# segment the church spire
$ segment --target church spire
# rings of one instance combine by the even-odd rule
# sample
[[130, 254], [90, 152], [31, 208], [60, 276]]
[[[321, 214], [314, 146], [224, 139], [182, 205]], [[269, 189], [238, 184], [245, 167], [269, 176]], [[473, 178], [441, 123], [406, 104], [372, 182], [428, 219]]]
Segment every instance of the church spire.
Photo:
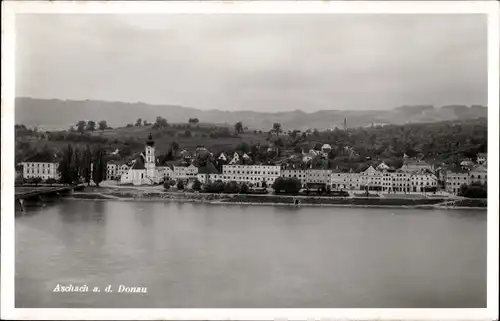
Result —
[[153, 134], [149, 133], [147, 142], [145, 143], [149, 146], [154, 146], [154, 142], [155, 143], [152, 137], [152, 135]]

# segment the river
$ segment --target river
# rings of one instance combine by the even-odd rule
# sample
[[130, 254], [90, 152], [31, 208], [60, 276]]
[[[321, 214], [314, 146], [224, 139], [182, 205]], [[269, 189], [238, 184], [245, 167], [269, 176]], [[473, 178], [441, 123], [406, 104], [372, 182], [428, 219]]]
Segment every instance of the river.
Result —
[[[486, 304], [486, 211], [359, 208], [216, 205], [185, 203], [63, 200], [40, 208], [28, 208], [26, 212], [16, 214], [16, 251], [15, 304], [17, 308], [332, 308], [484, 308]], [[90, 292], [76, 293], [52, 292], [59, 285], [87, 286]], [[118, 293], [119, 285], [147, 288], [147, 293]], [[103, 292], [109, 284], [114, 292]], [[95, 285], [102, 292], [92, 292]]]

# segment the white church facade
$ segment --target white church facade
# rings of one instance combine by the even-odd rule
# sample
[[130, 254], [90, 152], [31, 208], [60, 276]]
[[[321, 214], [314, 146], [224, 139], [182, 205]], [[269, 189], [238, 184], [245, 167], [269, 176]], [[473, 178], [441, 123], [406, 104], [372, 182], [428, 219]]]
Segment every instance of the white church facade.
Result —
[[122, 184], [145, 185], [152, 185], [161, 183], [165, 180], [166, 172], [164, 167], [156, 167], [155, 144], [150, 133], [147, 140], [145, 150], [139, 157], [134, 160], [132, 165], [128, 171], [121, 176], [120, 183]]

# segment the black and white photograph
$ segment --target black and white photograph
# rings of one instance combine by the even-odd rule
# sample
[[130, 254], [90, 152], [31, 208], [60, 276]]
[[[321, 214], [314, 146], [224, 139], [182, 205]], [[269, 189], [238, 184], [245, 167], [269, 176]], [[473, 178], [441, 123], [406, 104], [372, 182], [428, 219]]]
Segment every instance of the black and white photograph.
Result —
[[[8, 213], [2, 204], [2, 220], [9, 215], [13, 229], [2, 224], [2, 265], [12, 262], [12, 308], [28, 312], [32, 309], [125, 309], [169, 309], [478, 309], [484, 312], [489, 307], [491, 289], [498, 300], [498, 286], [490, 289], [490, 261], [489, 236], [498, 239], [498, 228], [490, 230], [492, 222], [498, 223], [498, 125], [490, 115], [498, 115], [498, 99], [491, 105], [495, 90], [489, 77], [489, 14], [476, 12], [438, 13], [274, 12], [110, 12], [84, 11], [19, 11], [11, 21], [14, 32], [11, 89], [12, 115], [7, 118], [2, 87], [2, 198], [12, 205]], [[10, 145], [4, 145], [4, 129], [10, 133]], [[6, 261], [6, 246], [11, 246], [12, 257]]]

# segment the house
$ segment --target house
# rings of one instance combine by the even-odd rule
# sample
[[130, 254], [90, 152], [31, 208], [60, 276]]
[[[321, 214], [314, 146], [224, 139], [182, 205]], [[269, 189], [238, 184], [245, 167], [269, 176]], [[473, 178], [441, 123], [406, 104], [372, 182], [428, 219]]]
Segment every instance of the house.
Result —
[[401, 170], [406, 172], [409, 173], [416, 172], [424, 170], [428, 170], [432, 171], [432, 166], [426, 162], [422, 160], [410, 160], [406, 158], [403, 158], [403, 164], [401, 168]]
[[30, 157], [21, 163], [23, 167], [23, 178], [34, 178], [39, 177], [43, 180], [52, 179], [59, 179], [60, 175], [57, 170], [59, 165], [54, 156], [47, 153], [37, 153], [31, 157]]
[[193, 156], [192, 153], [184, 149], [180, 153], [180, 157], [185, 160], [188, 161], [192, 160]]
[[198, 171], [198, 167], [197, 167], [192, 164], [188, 165], [180, 166], [174, 166], [173, 169], [173, 178], [176, 180], [191, 180], [197, 178]]
[[389, 192], [410, 192], [411, 188], [411, 175], [413, 174], [404, 171], [400, 169], [396, 170], [396, 171], [388, 173], [391, 180], [391, 184], [390, 187]]
[[126, 165], [129, 163], [125, 161], [120, 161], [112, 160], [107, 162], [106, 177], [107, 180], [113, 180], [120, 179], [121, 176], [130, 170], [131, 165]]
[[132, 166], [132, 162], [128, 162], [126, 163], [122, 163], [124, 164], [117, 165], [117, 177], [120, 177], [124, 175], [129, 171]]
[[229, 162], [230, 165], [234, 165], [239, 163], [240, 161], [240, 157], [238, 153], [236, 151], [233, 155], [232, 159]]
[[321, 148], [321, 153], [325, 156], [329, 156], [327, 155], [331, 152], [332, 148], [330, 144], [324, 144]]
[[197, 178], [202, 184], [206, 184], [210, 182], [214, 182], [218, 180], [222, 180], [222, 176], [214, 165], [214, 164], [210, 162], [205, 166], [199, 167], [198, 169]]
[[331, 177], [331, 188], [334, 189], [340, 189], [338, 190], [346, 189], [350, 189], [350, 183], [349, 178], [351, 174], [352, 173], [344, 172], [339, 171], [341, 170], [336, 169], [332, 170]]
[[280, 175], [280, 166], [272, 165], [223, 165], [222, 175], [222, 179], [224, 182], [235, 181], [240, 183], [244, 183], [251, 184], [256, 187], [262, 187], [264, 181], [269, 188]]
[[166, 165], [157, 165], [157, 168], [160, 176], [163, 176], [163, 181], [172, 180], [174, 176], [173, 167], [172, 165], [168, 165], [164, 164]]
[[300, 180], [303, 187], [304, 186], [305, 186], [307, 182], [307, 170], [299, 169], [284, 169], [280, 171], [281, 173], [281, 177], [286, 178], [296, 178]]
[[462, 168], [470, 170], [470, 169], [476, 165], [477, 164], [470, 159], [464, 159], [460, 164], [460, 165]]
[[414, 192], [425, 192], [430, 190], [428, 189], [432, 189], [436, 190], [438, 185], [438, 180], [436, 176], [432, 173], [428, 171], [421, 171], [411, 175], [411, 191]]
[[311, 184], [316, 185], [320, 184], [320, 185], [325, 187], [325, 188], [330, 185], [331, 181], [331, 175], [332, 171], [328, 169], [307, 169], [306, 172], [307, 176], [306, 177], [306, 184], [311, 185]]
[[195, 151], [195, 157], [198, 158], [210, 157], [212, 155], [209, 150], [202, 146], [198, 146]]
[[376, 170], [381, 171], [388, 170], [391, 168], [383, 162], [377, 166], [376, 169]]
[[366, 170], [361, 173], [360, 178], [360, 189], [366, 189], [370, 190], [379, 191], [383, 190], [382, 178], [382, 173], [373, 168], [373, 166], [369, 166]]
[[473, 183], [478, 183], [483, 184], [487, 183], [487, 169], [485, 165], [487, 163], [483, 162], [483, 164], [474, 166], [469, 172], [469, 180], [470, 184]]
[[476, 162], [481, 165], [485, 163], [487, 160], [487, 153], [478, 153], [477, 156]]
[[140, 156], [136, 158], [131, 167], [124, 174], [120, 176], [120, 184], [146, 185], [152, 185], [161, 183], [164, 179], [163, 173], [160, 173], [156, 165], [157, 163], [157, 159], [155, 155], [155, 143], [150, 132], [147, 140], [144, 152], [140, 154]]
[[302, 152], [302, 161], [305, 163], [307, 163], [313, 160], [314, 158], [315, 157], [319, 155], [319, 152], [313, 149], [309, 149], [308, 153]]
[[460, 186], [465, 185], [469, 185], [469, 171], [461, 167], [456, 166], [447, 170], [446, 175], [445, 181], [446, 191], [450, 193], [456, 194], [459, 192]]
[[227, 162], [227, 158], [223, 152], [221, 152], [221, 153], [218, 157], [217, 159], [218, 161]]

